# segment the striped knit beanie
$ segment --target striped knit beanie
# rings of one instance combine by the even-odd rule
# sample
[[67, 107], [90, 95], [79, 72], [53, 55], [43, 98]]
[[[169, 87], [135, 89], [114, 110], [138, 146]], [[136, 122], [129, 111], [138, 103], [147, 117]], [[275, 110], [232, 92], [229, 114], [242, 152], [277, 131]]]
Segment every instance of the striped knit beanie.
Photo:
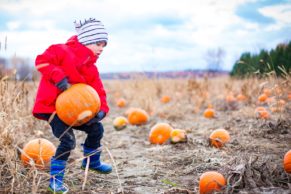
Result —
[[78, 40], [80, 43], [84, 45], [95, 44], [98, 42], [105, 41], [107, 45], [108, 38], [108, 34], [105, 29], [103, 24], [99, 21], [93, 18], [88, 18], [90, 19], [86, 19], [83, 21], [76, 21], [74, 22], [76, 31], [77, 32]]

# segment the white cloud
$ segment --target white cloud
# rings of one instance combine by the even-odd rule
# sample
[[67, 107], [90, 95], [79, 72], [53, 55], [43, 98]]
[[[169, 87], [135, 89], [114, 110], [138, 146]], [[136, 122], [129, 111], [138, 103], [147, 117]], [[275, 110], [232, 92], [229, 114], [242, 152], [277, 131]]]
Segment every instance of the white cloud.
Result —
[[276, 22], [275, 24], [268, 26], [266, 30], [270, 31], [279, 30], [285, 26], [290, 26], [291, 24], [291, 19], [290, 21], [291, 15], [291, 4], [282, 4], [280, 5], [270, 6], [259, 9], [259, 12], [264, 15], [273, 18]]
[[[50, 30], [46, 31], [23, 31], [19, 32], [15, 31], [9, 32], [0, 32], [0, 37], [4, 37], [7, 36], [7, 53], [6, 54], [11, 56], [15, 54], [19, 56], [25, 57], [29, 57], [33, 59], [37, 56], [36, 55], [41, 53], [51, 44], [55, 44], [61, 42], [67, 38], [68, 37], [72, 35], [72, 33], [69, 33], [65, 31], [55, 30]], [[52, 36], [52, 34], [57, 34], [57, 36]], [[1, 40], [2, 43], [5, 40]]]
[[11, 22], [7, 22], [7, 27], [8, 29], [14, 31], [12, 30], [16, 30], [20, 27], [21, 23], [18, 21], [9, 21]]
[[[271, 6], [259, 9], [261, 14], [276, 19], [276, 24], [263, 26], [245, 21], [234, 13], [240, 4], [251, 2], [255, 0], [226, 0], [222, 1], [204, 0], [149, 0], [145, 1], [131, 0], [88, 0], [84, 2], [79, 0], [64, 0], [60, 1], [42, 0], [31, 0], [9, 1], [1, 1], [0, 11], [9, 13], [11, 18], [7, 22], [8, 29], [0, 31], [0, 42], [7, 34], [9, 50], [7, 54], [15, 54], [34, 58], [51, 44], [64, 42], [74, 33], [73, 20], [78, 19], [96, 17], [104, 23], [109, 32], [109, 43], [103, 54], [98, 61], [101, 72], [116, 71], [150, 70], [150, 67], [154, 70], [185, 68], [206, 68], [206, 63], [203, 56], [208, 49], [221, 47], [225, 50], [227, 55], [225, 61], [224, 68], [230, 69], [234, 61], [242, 52], [258, 49], [258, 45], [270, 47], [287, 38], [280, 35], [282, 28], [290, 26], [290, 4]], [[277, 36], [269, 37], [277, 32]]]

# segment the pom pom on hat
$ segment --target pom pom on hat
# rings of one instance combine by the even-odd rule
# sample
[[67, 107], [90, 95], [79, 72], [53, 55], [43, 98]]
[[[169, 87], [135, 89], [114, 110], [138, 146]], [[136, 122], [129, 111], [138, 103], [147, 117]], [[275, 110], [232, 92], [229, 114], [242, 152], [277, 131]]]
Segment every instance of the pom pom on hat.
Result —
[[74, 22], [76, 31], [77, 33], [78, 41], [82, 44], [84, 45], [95, 44], [98, 42], [104, 41], [107, 45], [108, 38], [108, 34], [105, 29], [103, 24], [99, 21], [93, 18], [88, 18], [90, 19], [86, 19], [83, 21], [76, 21]]

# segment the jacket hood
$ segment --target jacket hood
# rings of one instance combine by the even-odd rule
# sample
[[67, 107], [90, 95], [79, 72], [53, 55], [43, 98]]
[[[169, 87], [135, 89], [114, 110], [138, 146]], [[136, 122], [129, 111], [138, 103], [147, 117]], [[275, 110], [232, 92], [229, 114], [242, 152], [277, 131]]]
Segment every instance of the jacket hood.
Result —
[[66, 45], [74, 49], [77, 53], [81, 53], [89, 55], [91, 58], [92, 59], [96, 61], [98, 58], [92, 51], [78, 41], [77, 35], [75, 35], [71, 37], [67, 40]]

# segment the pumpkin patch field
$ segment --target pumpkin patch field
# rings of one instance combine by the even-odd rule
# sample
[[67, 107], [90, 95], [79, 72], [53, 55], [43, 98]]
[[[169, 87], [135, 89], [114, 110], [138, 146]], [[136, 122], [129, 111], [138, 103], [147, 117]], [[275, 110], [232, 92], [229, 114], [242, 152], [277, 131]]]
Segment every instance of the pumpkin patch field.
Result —
[[[291, 194], [291, 78], [280, 79], [271, 77], [262, 79], [251, 78], [240, 80], [225, 76], [210, 78], [168, 79], [149, 79], [141, 77], [129, 80], [104, 80], [110, 112], [102, 122], [104, 126], [104, 136], [102, 140], [102, 160], [114, 166], [111, 174], [97, 174], [81, 169], [82, 155], [82, 145], [86, 134], [79, 131], [75, 131], [77, 143], [75, 150], [71, 153], [65, 174], [64, 182], [70, 189], [69, 193], [128, 194], [181, 194], [212, 193]], [[0, 193], [48, 193], [47, 188], [49, 180], [48, 162], [58, 144], [58, 139], [54, 137], [48, 123], [37, 119], [32, 116], [31, 111], [38, 82], [24, 82], [2, 79], [0, 85]], [[68, 111], [71, 103], [59, 106], [59, 111]]]

